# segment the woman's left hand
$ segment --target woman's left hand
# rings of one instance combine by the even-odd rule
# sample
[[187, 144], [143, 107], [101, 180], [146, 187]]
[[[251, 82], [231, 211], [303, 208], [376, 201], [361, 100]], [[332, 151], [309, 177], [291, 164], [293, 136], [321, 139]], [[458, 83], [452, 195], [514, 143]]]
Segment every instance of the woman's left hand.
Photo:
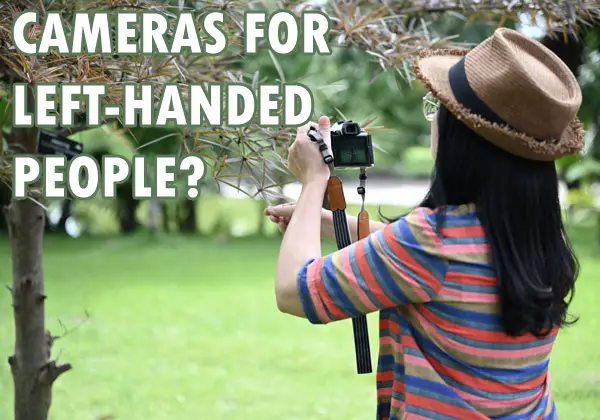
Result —
[[330, 175], [329, 167], [325, 163], [317, 143], [311, 140], [308, 136], [308, 131], [311, 126], [317, 128], [331, 152], [330, 126], [330, 121], [326, 116], [322, 116], [319, 120], [318, 124], [311, 122], [297, 129], [297, 134], [294, 142], [289, 150], [288, 163], [288, 167], [290, 170], [303, 185], [309, 184], [315, 182], [322, 182], [326, 183]]

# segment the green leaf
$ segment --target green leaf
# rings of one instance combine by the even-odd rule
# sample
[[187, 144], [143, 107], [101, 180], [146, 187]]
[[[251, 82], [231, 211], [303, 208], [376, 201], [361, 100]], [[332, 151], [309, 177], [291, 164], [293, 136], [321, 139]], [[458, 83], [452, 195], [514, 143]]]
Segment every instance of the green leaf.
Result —
[[281, 65], [271, 50], [269, 49], [268, 51], [271, 58], [279, 76], [280, 81], [281, 83], [285, 83], [285, 77], [283, 69]]
[[76, 141], [83, 143], [84, 153], [93, 153], [99, 151], [106, 151], [110, 154], [122, 156], [128, 159], [132, 159], [134, 152], [131, 141], [120, 131], [114, 130], [107, 126], [102, 126], [80, 132], [72, 135], [71, 138]]
[[10, 130], [12, 123], [12, 113], [10, 103], [7, 97], [0, 99], [0, 128], [4, 128]]
[[596, 161], [596, 159], [588, 158], [582, 161], [572, 164], [567, 170], [565, 176], [566, 182], [571, 182], [582, 179], [587, 178], [591, 176], [600, 176], [600, 162]]

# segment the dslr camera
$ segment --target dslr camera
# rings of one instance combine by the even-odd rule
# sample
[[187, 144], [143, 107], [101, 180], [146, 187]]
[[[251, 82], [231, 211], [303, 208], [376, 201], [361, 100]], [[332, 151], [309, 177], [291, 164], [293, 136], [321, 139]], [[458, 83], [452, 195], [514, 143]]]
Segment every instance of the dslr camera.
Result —
[[334, 124], [331, 128], [331, 145], [333, 156], [333, 164], [335, 168], [357, 168], [372, 167], [374, 164], [372, 141], [370, 134], [363, 130], [357, 122], [350, 121], [341, 121]]

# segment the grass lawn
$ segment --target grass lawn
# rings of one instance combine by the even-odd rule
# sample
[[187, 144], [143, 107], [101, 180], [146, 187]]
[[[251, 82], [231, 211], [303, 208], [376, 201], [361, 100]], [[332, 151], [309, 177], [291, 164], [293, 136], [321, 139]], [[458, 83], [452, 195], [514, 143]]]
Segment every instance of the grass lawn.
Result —
[[[258, 419], [372, 419], [375, 414], [375, 375], [356, 375], [351, 322], [347, 321], [319, 327], [277, 312], [272, 285], [279, 242], [275, 239], [242, 239], [223, 244], [211, 238], [165, 235], [152, 239], [144, 235], [125, 238], [89, 238], [73, 240], [47, 236], [45, 243], [48, 324], [54, 333], [61, 333], [61, 322], [68, 328], [76, 327], [55, 344], [54, 355], [73, 364], [74, 369], [61, 377], [55, 386], [50, 420], [207, 420], [231, 418]], [[561, 419], [600, 419], [600, 311], [598, 307], [600, 260], [591, 249], [593, 230], [581, 229], [576, 234], [582, 269], [573, 309], [581, 318], [579, 324], [561, 332], [551, 363], [554, 394]], [[6, 358], [12, 352], [13, 334], [12, 314], [8, 293], [1, 292], [0, 301], [0, 419], [12, 419], [12, 384]], [[4, 285], [10, 282], [9, 248], [6, 240], [0, 240], [0, 280]], [[373, 360], [376, 356], [376, 314], [369, 315]], [[87, 310], [90, 319], [82, 323]]]

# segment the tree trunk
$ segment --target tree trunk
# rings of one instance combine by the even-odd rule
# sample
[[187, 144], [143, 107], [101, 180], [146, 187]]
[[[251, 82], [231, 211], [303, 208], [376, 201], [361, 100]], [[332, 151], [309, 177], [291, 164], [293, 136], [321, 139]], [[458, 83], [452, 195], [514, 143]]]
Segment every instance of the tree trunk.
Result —
[[162, 220], [162, 221], [163, 232], [169, 232], [170, 230], [169, 206], [168, 203], [164, 202], [159, 202], [159, 207]]
[[140, 226], [136, 216], [137, 209], [140, 203], [139, 201], [133, 197], [132, 183], [130, 182], [117, 185], [117, 195], [118, 215], [121, 233], [126, 234], [132, 233]]
[[148, 226], [151, 234], [155, 234], [158, 230], [158, 218], [161, 208], [161, 203], [156, 197], [150, 197], [148, 204]]
[[179, 214], [180, 231], [187, 233], [196, 233], [198, 229], [197, 225], [196, 208], [196, 202], [193, 200], [184, 200], [181, 204], [181, 210]]
[[[9, 188], [4, 184], [0, 182], [0, 209], [7, 209], [10, 204], [11, 200], [11, 192]], [[0, 232], [8, 232], [8, 227], [6, 219], [1, 213], [0, 215]]]
[[69, 193], [66, 198], [61, 204], [61, 217], [57, 225], [56, 229], [61, 231], [61, 233], [66, 232], [66, 223], [68, 219], [72, 216], [73, 203], [73, 199]]
[[[7, 221], [11, 246], [13, 278], [11, 291], [15, 324], [15, 340], [14, 353], [8, 360], [14, 381], [14, 420], [47, 420], [51, 399], [52, 385], [59, 375], [72, 367], [68, 364], [58, 365], [50, 359], [53, 338], [45, 330], [45, 302], [44, 282], [42, 266], [42, 247], [45, 218], [44, 210], [40, 205], [29, 199], [24, 200], [12, 200], [7, 210]], [[36, 154], [39, 128], [21, 128], [13, 130], [16, 145], [12, 145], [17, 153]], [[27, 103], [30, 107], [35, 103], [30, 89]], [[35, 197], [38, 201], [42, 197]]]

